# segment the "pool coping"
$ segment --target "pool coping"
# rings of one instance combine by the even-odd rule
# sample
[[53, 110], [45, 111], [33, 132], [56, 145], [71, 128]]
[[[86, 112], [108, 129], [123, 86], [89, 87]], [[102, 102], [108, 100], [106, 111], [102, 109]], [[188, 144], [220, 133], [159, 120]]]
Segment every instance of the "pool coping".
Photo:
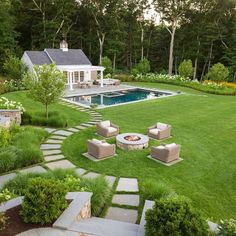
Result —
[[[147, 101], [164, 98], [171, 97], [184, 94], [183, 92], [179, 93], [174, 91], [167, 90], [163, 90], [157, 89], [147, 88], [136, 86], [130, 86], [129, 88], [123, 89], [118, 89], [110, 92], [117, 92], [125, 90], [132, 90], [136, 89], [147, 90], [151, 92], [159, 92], [168, 93], [168, 95], [166, 96], [157, 97], [142, 99], [135, 101], [127, 102], [118, 104], [108, 105], [110, 106], [103, 105], [97, 106], [96, 109], [102, 109], [119, 106], [126, 105], [134, 103], [142, 102]], [[60, 99], [69, 103], [82, 106], [86, 108], [91, 108], [91, 106], [82, 103], [71, 101], [64, 97]], [[99, 92], [95, 93], [89, 93], [82, 96], [97, 95], [104, 93], [104, 90], [102, 93], [102, 90], [99, 94]], [[75, 97], [74, 95], [73, 97]], [[68, 96], [67, 98], [69, 98]]]

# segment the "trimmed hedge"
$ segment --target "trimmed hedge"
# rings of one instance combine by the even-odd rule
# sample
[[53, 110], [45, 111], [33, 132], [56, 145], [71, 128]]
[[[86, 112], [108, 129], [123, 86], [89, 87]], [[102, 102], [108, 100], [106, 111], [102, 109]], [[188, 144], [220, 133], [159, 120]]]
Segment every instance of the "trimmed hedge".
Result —
[[165, 235], [178, 236], [203, 236], [208, 235], [208, 230], [207, 221], [203, 219], [201, 215], [194, 209], [192, 207], [188, 199], [181, 197], [177, 198], [161, 199], [156, 201], [154, 207], [146, 212], [146, 223], [145, 227], [146, 231], [146, 236], [161, 236]]
[[46, 179], [39, 177], [30, 180], [27, 187], [25, 192], [25, 196], [22, 204], [22, 208], [21, 215], [23, 218], [24, 222], [29, 223], [38, 223], [42, 224], [51, 223], [59, 217], [68, 204], [65, 198], [67, 192], [67, 188], [62, 182], [58, 180]]

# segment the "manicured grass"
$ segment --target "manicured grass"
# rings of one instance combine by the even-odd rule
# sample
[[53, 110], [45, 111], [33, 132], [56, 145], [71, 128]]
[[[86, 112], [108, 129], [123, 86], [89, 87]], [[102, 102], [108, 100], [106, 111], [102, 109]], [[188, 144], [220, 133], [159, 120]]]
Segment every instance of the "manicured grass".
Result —
[[[69, 107], [56, 103], [58, 104], [53, 104], [49, 106], [49, 111], [52, 112], [57, 112], [61, 114], [67, 118], [68, 122], [68, 126], [71, 127], [79, 124], [80, 123], [85, 122], [89, 120], [89, 118], [88, 114], [79, 111]], [[2, 95], [10, 100], [21, 102], [27, 111], [31, 113], [42, 112], [46, 111], [44, 107], [41, 103], [33, 101], [32, 99], [27, 96], [27, 92], [23, 91], [19, 91], [21, 92], [15, 92], [9, 93]]]
[[[235, 157], [236, 149], [235, 145], [236, 135], [236, 101], [235, 97], [214, 95], [206, 94], [186, 88], [176, 86], [150, 83], [133, 83], [131, 84], [156, 88], [172, 90], [180, 90], [187, 93], [181, 95], [115, 107], [98, 110], [103, 114], [104, 119], [108, 119], [120, 126], [122, 132], [135, 132], [146, 133], [148, 127], [159, 121], [171, 124], [173, 128], [173, 137], [165, 142], [175, 142], [182, 145], [181, 157], [185, 160], [169, 168], [146, 158], [151, 149], [140, 151], [131, 151], [127, 152], [117, 149], [118, 156], [114, 158], [95, 163], [87, 159], [80, 154], [86, 152], [86, 140], [90, 138], [96, 137], [94, 128], [83, 131], [68, 138], [63, 145], [63, 151], [66, 157], [81, 167], [102, 173], [119, 176], [137, 177], [140, 183], [149, 178], [154, 179], [165, 184], [179, 194], [184, 195], [192, 199], [193, 205], [203, 212], [205, 216], [211, 218], [216, 221], [222, 218], [236, 218], [236, 161]], [[151, 140], [150, 146], [159, 144], [158, 142]], [[108, 142], [115, 142], [114, 138]]]

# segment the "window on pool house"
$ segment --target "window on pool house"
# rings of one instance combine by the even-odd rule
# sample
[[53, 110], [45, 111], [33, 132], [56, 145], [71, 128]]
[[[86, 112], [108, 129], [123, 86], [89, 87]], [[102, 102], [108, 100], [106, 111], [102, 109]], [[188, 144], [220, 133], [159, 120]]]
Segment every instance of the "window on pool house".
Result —
[[68, 73], [67, 71], [63, 71], [63, 74], [66, 76], [67, 80], [67, 84], [69, 84], [69, 80]]
[[79, 73], [80, 72], [76, 71], [74, 73], [74, 81], [75, 83], [79, 82]]
[[81, 82], [84, 81], [84, 71], [80, 71], [80, 80]]

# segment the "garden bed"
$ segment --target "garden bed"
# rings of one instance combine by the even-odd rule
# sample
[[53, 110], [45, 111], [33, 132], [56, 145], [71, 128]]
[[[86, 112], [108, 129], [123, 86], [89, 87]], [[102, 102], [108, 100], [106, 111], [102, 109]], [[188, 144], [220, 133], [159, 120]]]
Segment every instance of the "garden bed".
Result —
[[0, 232], [0, 235], [5, 236], [12, 236], [28, 230], [37, 228], [48, 227], [52, 227], [52, 224], [40, 225], [42, 224], [35, 224], [25, 223], [22, 219], [20, 215], [21, 206], [17, 206], [6, 211], [6, 216], [8, 217], [7, 224], [6, 228]]

